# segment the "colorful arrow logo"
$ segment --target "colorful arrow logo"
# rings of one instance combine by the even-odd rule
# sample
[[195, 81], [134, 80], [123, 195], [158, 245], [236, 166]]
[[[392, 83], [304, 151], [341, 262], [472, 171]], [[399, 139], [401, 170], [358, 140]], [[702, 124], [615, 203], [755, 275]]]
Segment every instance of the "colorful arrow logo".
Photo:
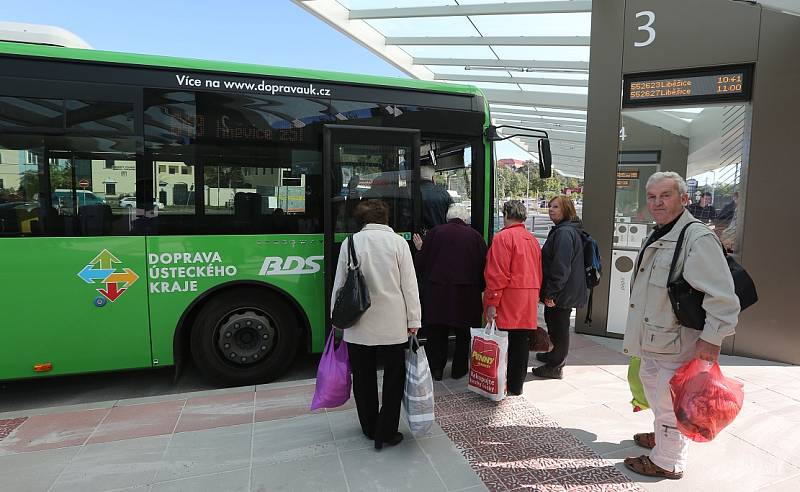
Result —
[[[105, 286], [96, 289], [101, 295], [111, 302], [116, 300], [140, 278], [134, 271], [129, 268], [123, 268], [119, 273], [114, 265], [122, 262], [105, 248], [100, 253], [85, 266], [77, 275], [86, 283], [95, 284], [98, 280]], [[105, 302], [95, 304], [101, 307]]]

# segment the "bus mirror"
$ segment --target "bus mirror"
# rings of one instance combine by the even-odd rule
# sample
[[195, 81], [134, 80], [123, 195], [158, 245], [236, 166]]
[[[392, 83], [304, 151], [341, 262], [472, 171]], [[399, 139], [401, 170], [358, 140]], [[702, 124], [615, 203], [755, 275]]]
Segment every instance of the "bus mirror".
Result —
[[550, 147], [550, 143], [548, 139], [541, 139], [538, 141], [539, 159], [539, 170], [540, 178], [550, 178], [552, 175], [552, 157]]

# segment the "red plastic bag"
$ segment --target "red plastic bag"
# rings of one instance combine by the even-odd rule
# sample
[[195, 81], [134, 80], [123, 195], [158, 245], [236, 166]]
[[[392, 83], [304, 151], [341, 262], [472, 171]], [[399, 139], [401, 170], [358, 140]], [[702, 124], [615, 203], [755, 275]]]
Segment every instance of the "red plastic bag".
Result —
[[741, 409], [743, 402], [743, 385], [740, 381], [724, 377], [719, 366], [716, 362], [711, 365], [707, 362], [699, 359], [694, 359], [678, 369], [670, 381], [670, 389], [678, 428], [682, 434], [697, 442], [708, 442], [715, 438], [721, 430], [733, 421]]

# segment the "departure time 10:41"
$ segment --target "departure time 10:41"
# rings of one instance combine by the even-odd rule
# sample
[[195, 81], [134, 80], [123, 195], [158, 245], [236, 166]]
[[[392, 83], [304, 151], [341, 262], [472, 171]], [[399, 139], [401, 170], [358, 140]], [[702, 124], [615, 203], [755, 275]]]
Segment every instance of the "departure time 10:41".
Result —
[[738, 93], [742, 92], [742, 80], [743, 78], [741, 73], [737, 74], [721, 75], [716, 77], [716, 94]]

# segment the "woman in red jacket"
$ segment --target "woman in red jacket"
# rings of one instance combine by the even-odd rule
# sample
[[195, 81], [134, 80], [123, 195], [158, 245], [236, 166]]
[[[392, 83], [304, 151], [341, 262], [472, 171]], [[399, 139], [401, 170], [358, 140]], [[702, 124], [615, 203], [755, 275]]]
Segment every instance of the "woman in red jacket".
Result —
[[537, 240], [526, 228], [524, 222], [527, 217], [526, 207], [519, 201], [513, 200], [503, 204], [504, 227], [494, 238], [489, 250], [484, 274], [486, 285], [484, 300], [486, 319], [495, 319], [497, 328], [508, 332], [509, 338], [507, 373], [508, 394], [521, 395], [528, 364], [528, 341], [529, 331], [537, 329], [537, 307], [542, 277], [541, 250]]

